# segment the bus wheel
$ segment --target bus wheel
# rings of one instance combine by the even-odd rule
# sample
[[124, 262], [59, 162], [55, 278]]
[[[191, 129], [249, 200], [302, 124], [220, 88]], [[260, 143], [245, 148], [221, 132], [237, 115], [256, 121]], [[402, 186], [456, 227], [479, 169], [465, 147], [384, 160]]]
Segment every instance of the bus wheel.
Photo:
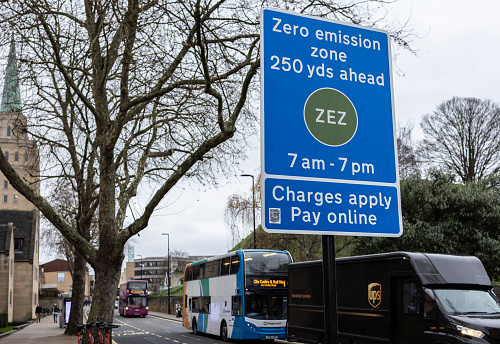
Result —
[[225, 321], [224, 320], [221, 324], [221, 328], [220, 333], [221, 339], [225, 342], [229, 341], [228, 340], [228, 332], [227, 325]]
[[192, 324], [192, 328], [193, 334], [197, 335], [197, 325], [196, 318], [193, 318]]

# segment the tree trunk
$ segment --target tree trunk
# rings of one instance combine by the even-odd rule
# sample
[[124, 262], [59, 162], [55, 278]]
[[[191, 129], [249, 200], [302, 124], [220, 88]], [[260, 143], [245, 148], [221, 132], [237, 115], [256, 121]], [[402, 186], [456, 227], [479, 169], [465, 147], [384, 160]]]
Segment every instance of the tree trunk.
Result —
[[[70, 335], [77, 335], [77, 330], [76, 323], [81, 324], [83, 323], [83, 305], [85, 289], [85, 274], [86, 262], [84, 258], [76, 250], [74, 260], [73, 283], [73, 289], [71, 299], [71, 309], [67, 327], [66, 326], [65, 334]], [[60, 312], [60, 313], [62, 317], [62, 312]]]
[[115, 250], [107, 254], [100, 254], [101, 258], [94, 267], [95, 273], [95, 281], [94, 294], [92, 300], [91, 308], [88, 320], [90, 322], [102, 321], [106, 323], [113, 321], [114, 303], [115, 299], [121, 272], [121, 265], [124, 257], [123, 253], [115, 253], [121, 250]]

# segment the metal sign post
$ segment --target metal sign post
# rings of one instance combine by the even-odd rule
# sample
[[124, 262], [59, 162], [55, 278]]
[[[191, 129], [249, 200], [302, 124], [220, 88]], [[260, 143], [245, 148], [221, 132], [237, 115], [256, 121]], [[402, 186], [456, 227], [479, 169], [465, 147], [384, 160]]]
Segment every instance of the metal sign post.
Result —
[[338, 343], [338, 318], [337, 305], [336, 282], [336, 271], [335, 260], [336, 256], [335, 249], [335, 236], [328, 236], [324, 235], [322, 238], [323, 260], [323, 288], [325, 307], [324, 306], [325, 336], [325, 343], [329, 344]]

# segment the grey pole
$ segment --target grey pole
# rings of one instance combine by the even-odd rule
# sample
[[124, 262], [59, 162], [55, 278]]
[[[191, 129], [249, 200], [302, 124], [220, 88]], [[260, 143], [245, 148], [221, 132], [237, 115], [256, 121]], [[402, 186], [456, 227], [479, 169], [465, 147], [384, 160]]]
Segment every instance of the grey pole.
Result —
[[167, 263], [167, 280], [168, 278], [167, 284], [167, 288], [168, 288], [167, 292], [168, 298], [168, 305], [167, 310], [169, 315], [170, 313], [170, 288], [171, 284], [170, 279], [170, 260], [169, 241], [169, 234], [167, 233], [162, 233], [162, 235], [167, 235], [168, 243]]
[[247, 177], [251, 177], [252, 179], [252, 190], [253, 202], [252, 206], [253, 210], [253, 239], [254, 243], [253, 248], [256, 249], [256, 227], [255, 208], [256, 207], [255, 200], [255, 187], [254, 176], [249, 174], [241, 174], [241, 176]]

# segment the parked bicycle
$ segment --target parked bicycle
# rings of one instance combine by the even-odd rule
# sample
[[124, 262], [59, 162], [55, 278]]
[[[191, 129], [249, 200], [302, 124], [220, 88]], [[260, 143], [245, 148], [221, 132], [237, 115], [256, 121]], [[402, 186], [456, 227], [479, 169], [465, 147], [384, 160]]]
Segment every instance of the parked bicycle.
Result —
[[[95, 322], [97, 323], [76, 324], [78, 332], [78, 344], [81, 344], [81, 336], [84, 329], [87, 333], [89, 338], [90, 344], [110, 344], [111, 333], [112, 329], [120, 327], [119, 325], [115, 325], [111, 323]], [[98, 342], [97, 343], [92, 332], [93, 329], [96, 329], [97, 331]]]

